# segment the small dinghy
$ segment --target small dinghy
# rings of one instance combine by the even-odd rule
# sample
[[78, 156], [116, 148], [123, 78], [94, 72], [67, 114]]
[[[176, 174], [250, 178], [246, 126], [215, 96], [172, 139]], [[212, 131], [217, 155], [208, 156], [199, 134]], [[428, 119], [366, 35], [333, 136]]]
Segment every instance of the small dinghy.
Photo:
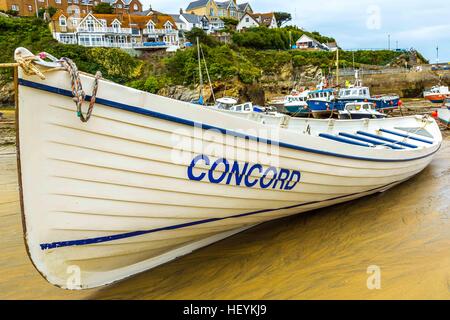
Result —
[[449, 127], [450, 125], [450, 98], [447, 98], [444, 102], [444, 106], [441, 108], [437, 110], [437, 116], [438, 120], [442, 122], [445, 125]]
[[[436, 122], [429, 116], [413, 116], [397, 118], [349, 120], [293, 118], [285, 115], [250, 112], [245, 113], [200, 106], [143, 92], [76, 71], [75, 66], [67, 59], [44, 61], [20, 47], [14, 55], [21, 66], [18, 75], [18, 164], [24, 226], [27, 249], [35, 266], [48, 281], [62, 288], [85, 289], [108, 284], [152, 268], [261, 223], [386, 191], [422, 171], [431, 161], [441, 145], [442, 137]], [[89, 95], [83, 99], [80, 84]], [[30, 62], [40, 72], [34, 71], [25, 61]]]
[[363, 119], [380, 118], [384, 118], [388, 115], [382, 113], [375, 110], [376, 106], [375, 104], [366, 102], [355, 102], [351, 103], [347, 103], [344, 110], [338, 110], [338, 119]]
[[424, 98], [428, 100], [433, 103], [442, 103], [448, 98], [450, 98], [450, 92], [448, 86], [437, 85], [428, 90], [425, 90], [423, 93]]

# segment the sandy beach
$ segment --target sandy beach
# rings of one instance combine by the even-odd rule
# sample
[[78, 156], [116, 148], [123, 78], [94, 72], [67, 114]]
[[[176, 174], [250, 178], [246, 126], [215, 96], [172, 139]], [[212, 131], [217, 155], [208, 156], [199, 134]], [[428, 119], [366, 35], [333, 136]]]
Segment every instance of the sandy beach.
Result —
[[[11, 144], [0, 146], [0, 299], [450, 299], [450, 137], [447, 130], [443, 146], [430, 166], [417, 176], [387, 192], [331, 207], [267, 223], [200, 250], [164, 265], [121, 282], [103, 288], [84, 291], [68, 291], [56, 288], [45, 281], [34, 268], [28, 257], [24, 246], [17, 181], [15, 147]], [[366, 284], [368, 276], [367, 268], [372, 265], [379, 267], [381, 272], [381, 289], [369, 290]]]

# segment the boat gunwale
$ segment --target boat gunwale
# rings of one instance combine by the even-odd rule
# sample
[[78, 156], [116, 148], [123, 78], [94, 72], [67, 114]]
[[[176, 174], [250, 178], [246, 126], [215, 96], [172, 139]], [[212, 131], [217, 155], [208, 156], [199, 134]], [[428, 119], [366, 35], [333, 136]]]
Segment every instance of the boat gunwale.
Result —
[[[397, 159], [393, 158], [387, 159], [374, 158], [341, 154], [294, 145], [289, 143], [272, 141], [271, 139], [262, 138], [229, 130], [211, 125], [202, 123], [155, 111], [125, 104], [97, 97], [96, 99], [96, 103], [106, 106], [151, 117], [158, 118], [164, 120], [191, 126], [199, 126], [205, 130], [216, 130], [224, 134], [264, 143], [269, 144], [276, 144], [282, 147], [290, 149], [336, 157], [365, 161], [380, 162], [402, 162], [418, 160], [431, 156], [440, 150], [442, 142], [441, 140], [438, 144], [436, 150], [421, 156], [403, 159]], [[19, 78], [17, 83], [20, 85], [61, 95], [68, 97], [72, 97], [72, 92], [68, 90], [51, 86], [36, 82]], [[92, 96], [86, 95], [86, 101], [90, 101]]]

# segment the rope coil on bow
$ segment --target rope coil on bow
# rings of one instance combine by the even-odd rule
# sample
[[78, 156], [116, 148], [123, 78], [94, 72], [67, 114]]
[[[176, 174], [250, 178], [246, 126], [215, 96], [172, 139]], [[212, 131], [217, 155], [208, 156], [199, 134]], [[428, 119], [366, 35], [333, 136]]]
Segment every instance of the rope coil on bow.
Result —
[[44, 74], [41, 71], [33, 62], [39, 59], [35, 56], [27, 56], [23, 57], [17, 56], [16, 59], [17, 64], [21, 67], [26, 74], [33, 75], [37, 75], [40, 79], [44, 80], [45, 78]]
[[[77, 115], [82, 122], [87, 122], [91, 117], [95, 102], [98, 89], [98, 84], [99, 80], [102, 76], [99, 71], [96, 72], [92, 94], [90, 100], [86, 99], [86, 95], [83, 90], [81, 81], [78, 69], [75, 63], [69, 58], [64, 57], [59, 60], [65, 70], [69, 73], [71, 80], [71, 89], [73, 96], [73, 101], [75, 102], [77, 109]], [[87, 100], [89, 100], [89, 104], [88, 109], [85, 116], [83, 113], [82, 108], [83, 103]]]

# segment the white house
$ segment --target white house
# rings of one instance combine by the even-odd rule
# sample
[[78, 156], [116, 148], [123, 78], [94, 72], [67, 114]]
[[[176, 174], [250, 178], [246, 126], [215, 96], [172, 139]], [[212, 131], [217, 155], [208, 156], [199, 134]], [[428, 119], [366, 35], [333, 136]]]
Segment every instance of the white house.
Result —
[[171, 16], [159, 14], [154, 14], [147, 16], [136, 15], [108, 14], [98, 14], [88, 13], [73, 17], [66, 14], [61, 10], [57, 10], [59, 11], [51, 18], [50, 27], [54, 38], [60, 42], [68, 44], [76, 44], [89, 47], [114, 47], [123, 48], [154, 49], [168, 48], [179, 45], [178, 29]]
[[296, 48], [300, 50], [313, 50], [330, 51], [330, 48], [326, 45], [321, 43], [315, 39], [308, 36], [309, 35], [304, 34], [297, 40], [296, 44]]
[[236, 28], [237, 31], [241, 31], [250, 28], [256, 27], [265, 26], [272, 29], [278, 27], [276, 19], [274, 13], [262, 13], [264, 14], [256, 13], [245, 13], [239, 22]]
[[203, 30], [206, 32], [210, 32], [211, 26], [209, 20], [206, 16], [202, 16], [193, 14], [183, 13], [181, 10], [180, 14], [172, 14], [170, 15], [175, 22], [178, 29], [183, 32], [191, 31], [194, 28], [198, 28]]

